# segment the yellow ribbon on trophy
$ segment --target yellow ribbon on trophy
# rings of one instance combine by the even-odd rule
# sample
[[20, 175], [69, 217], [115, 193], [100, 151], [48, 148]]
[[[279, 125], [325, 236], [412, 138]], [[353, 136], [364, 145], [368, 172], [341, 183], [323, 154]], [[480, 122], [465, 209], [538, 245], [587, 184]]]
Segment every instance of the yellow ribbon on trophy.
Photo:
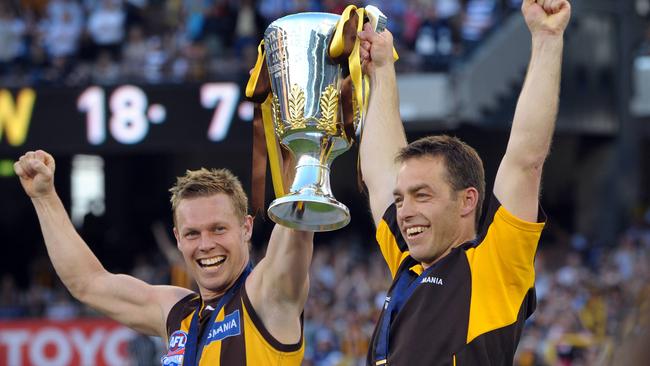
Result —
[[269, 160], [274, 191], [276, 198], [281, 197], [288, 193], [288, 187], [285, 187], [285, 183], [290, 185], [290, 182], [285, 182], [282, 168], [284, 161], [279, 144], [275, 136], [272, 113], [272, 96], [269, 92], [269, 95], [265, 101], [261, 105], [265, 137]]
[[266, 96], [270, 90], [265, 89], [255, 93], [258, 88], [258, 83], [261, 72], [264, 67], [265, 61], [264, 63], [265, 57], [264, 40], [261, 40], [260, 44], [259, 44], [257, 49], [258, 53], [255, 65], [253, 69], [251, 70], [249, 79], [246, 86], [245, 95], [248, 99], [253, 99], [259, 97], [255, 94], [262, 94], [266, 92]]
[[[334, 34], [329, 47], [329, 56], [341, 63], [341, 59], [347, 55], [347, 63], [354, 90], [354, 98], [363, 118], [363, 114], [367, 110], [369, 98], [368, 97], [370, 86], [369, 77], [362, 72], [360, 56], [360, 41], [357, 36], [358, 32], [362, 31], [367, 16], [365, 8], [358, 8], [354, 5], [348, 5], [344, 10], [339, 20], [336, 25]], [[393, 56], [396, 61], [399, 57], [395, 49], [393, 49]], [[345, 27], [352, 27], [353, 32]]]
[[[287, 194], [282, 169], [284, 161], [281, 148], [275, 136], [272, 113], [272, 96], [269, 77], [265, 59], [264, 41], [262, 40], [258, 47], [258, 56], [256, 62], [246, 86], [245, 95], [247, 99], [255, 103], [256, 115], [256, 121], [254, 121], [254, 130], [259, 130], [257, 119], [261, 119], [262, 131], [254, 131], [253, 174], [252, 201], [252, 208], [255, 213], [264, 208], [264, 192], [266, 169], [266, 155], [267, 153], [270, 167], [275, 196], [279, 198]], [[264, 139], [264, 146], [259, 139], [263, 133]]]

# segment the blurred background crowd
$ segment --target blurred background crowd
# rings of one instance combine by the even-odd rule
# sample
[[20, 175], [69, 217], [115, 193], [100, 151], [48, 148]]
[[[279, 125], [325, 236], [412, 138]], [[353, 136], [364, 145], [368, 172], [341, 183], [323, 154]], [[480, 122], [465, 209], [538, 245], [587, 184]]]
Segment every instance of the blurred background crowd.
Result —
[[[257, 3], [251, 0], [7, 0], [0, 3], [0, 85], [36, 85], [49, 84], [74, 86], [92, 83], [109, 85], [125, 81], [154, 83], [171, 82], [195, 82], [246, 72], [255, 61], [258, 44], [267, 25], [281, 16], [295, 12], [320, 11], [340, 14], [347, 4], [366, 5], [361, 2], [338, 0], [271, 0]], [[522, 0], [419, 0], [397, 1], [384, 0], [372, 2], [385, 12], [403, 60], [398, 66], [404, 70], [444, 70], [470, 52], [504, 15], [518, 9]]]
[[[1, 0], [0, 5], [0, 88], [14, 88], [26, 86], [79, 87], [92, 84], [113, 85], [122, 83], [149, 84], [188, 84], [216, 80], [245, 79], [257, 53], [257, 45], [267, 24], [286, 14], [307, 11], [341, 12], [349, 3], [377, 5], [389, 17], [389, 28], [395, 36], [400, 62], [396, 65], [400, 74], [450, 71], [471, 57], [509, 14], [518, 11], [522, 0], [421, 0], [356, 2], [337, 0]], [[536, 263], [537, 310], [527, 323], [516, 356], [516, 366], [553, 365], [565, 366], [605, 365], [623, 349], [620, 345], [646, 335], [650, 318], [650, 210], [640, 201], [638, 210], [611, 241], [575, 229], [580, 225], [566, 225], [569, 230], [551, 221], [539, 247]], [[312, 267], [310, 296], [305, 311], [306, 366], [363, 366], [368, 343], [391, 279], [370, 232], [346, 232], [317, 241]], [[99, 315], [75, 302], [58, 280], [43, 250], [25, 262], [27, 278], [0, 272], [0, 320], [41, 318], [59, 320]], [[171, 230], [158, 227], [140, 247], [163, 249], [143, 251], [127, 263], [110, 262], [107, 267], [116, 272], [128, 272], [152, 284], [178, 283], [178, 260], [168, 234]], [[89, 214], [79, 230], [102, 259], [102, 244], [129, 240], [118, 236], [110, 224]], [[163, 346], [161, 340], [138, 336], [129, 346], [134, 366], [159, 364]], [[635, 0], [637, 10], [644, 18], [645, 32], [635, 46], [636, 54], [650, 56], [650, 1]], [[615, 71], [598, 75], [600, 86], [609, 90]], [[584, 82], [586, 78], [577, 67], [568, 78]], [[572, 97], [580, 99], [585, 89], [576, 88]], [[255, 255], [258, 259], [265, 249], [255, 246]], [[554, 202], [556, 215], [565, 204]], [[584, 21], [583, 28], [598, 27]], [[597, 171], [600, 162], [589, 169]], [[596, 143], [607, 139], [597, 136]], [[646, 186], [640, 196], [647, 196]]]
[[[516, 357], [516, 366], [548, 365], [603, 365], [620, 351], [620, 345], [628, 340], [642, 336], [650, 320], [650, 209], [619, 237], [618, 242], [606, 247], [595, 245], [579, 233], [559, 233], [554, 240], [541, 239], [536, 260], [537, 310], [527, 323]], [[378, 318], [390, 280], [390, 274], [378, 249], [374, 247], [370, 239], [353, 236], [337, 236], [317, 244], [311, 269], [311, 289], [305, 313], [306, 366], [351, 366], [364, 365], [368, 342]], [[56, 277], [47, 257], [35, 257], [30, 264], [29, 286], [19, 289], [10, 274], [3, 275], [0, 290], [0, 319], [35, 318], [62, 320], [99, 315], [72, 299]], [[164, 250], [136, 258], [131, 274], [152, 284], [167, 284], [173, 281], [171, 268], [175, 259], [163, 256]], [[129, 348], [136, 365], [153, 365], [163, 353], [162, 341], [141, 336], [134, 340]], [[254, 252], [257, 259], [263, 255], [263, 248]], [[158, 243], [163, 249], [171, 243]], [[95, 226], [94, 230], [109, 229]]]

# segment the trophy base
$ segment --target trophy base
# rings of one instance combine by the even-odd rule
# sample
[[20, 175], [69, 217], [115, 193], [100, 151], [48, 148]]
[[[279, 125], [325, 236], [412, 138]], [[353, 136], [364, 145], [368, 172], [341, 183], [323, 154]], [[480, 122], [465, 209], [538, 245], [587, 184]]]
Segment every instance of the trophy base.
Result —
[[268, 210], [268, 214], [271, 219], [278, 224], [294, 229], [306, 231], [323, 232], [337, 230], [347, 225], [350, 221], [350, 213], [346, 206], [334, 199], [326, 196], [321, 196], [294, 194], [289, 194], [273, 201]]

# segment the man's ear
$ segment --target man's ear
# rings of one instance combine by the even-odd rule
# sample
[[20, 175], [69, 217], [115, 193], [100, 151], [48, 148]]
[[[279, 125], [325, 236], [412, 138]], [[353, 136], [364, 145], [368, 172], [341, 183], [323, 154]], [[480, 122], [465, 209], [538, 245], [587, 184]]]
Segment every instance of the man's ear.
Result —
[[477, 189], [473, 187], [469, 187], [461, 191], [461, 216], [473, 215], [477, 207], [479, 199], [479, 194]]
[[173, 229], [173, 233], [177, 243], [177, 247], [181, 248], [180, 247], [180, 235], [176, 227], [174, 225]]
[[246, 241], [250, 241], [252, 236], [253, 222], [253, 217], [250, 215], [246, 215], [244, 218], [244, 224], [243, 222], [244, 232], [244, 240]]

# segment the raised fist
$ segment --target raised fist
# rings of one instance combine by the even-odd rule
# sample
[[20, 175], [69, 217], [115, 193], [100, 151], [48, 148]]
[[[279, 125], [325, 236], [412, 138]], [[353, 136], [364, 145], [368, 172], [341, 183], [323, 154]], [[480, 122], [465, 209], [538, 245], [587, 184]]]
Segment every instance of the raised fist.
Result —
[[393, 36], [387, 29], [380, 33], [376, 33], [371, 27], [369, 23], [366, 23], [362, 31], [358, 33], [358, 36], [361, 41], [359, 51], [364, 73], [371, 75], [374, 72], [375, 68], [379, 68], [387, 64], [393, 64], [395, 60], [393, 56]]
[[53, 180], [55, 168], [55, 162], [52, 156], [46, 152], [41, 150], [26, 152], [14, 165], [15, 172], [20, 179], [21, 184], [27, 195], [33, 198], [39, 198], [54, 192], [54, 187]]
[[568, 0], [524, 0], [522, 4], [522, 12], [529, 29], [532, 35], [562, 35], [569, 21], [571, 12], [571, 6]]

